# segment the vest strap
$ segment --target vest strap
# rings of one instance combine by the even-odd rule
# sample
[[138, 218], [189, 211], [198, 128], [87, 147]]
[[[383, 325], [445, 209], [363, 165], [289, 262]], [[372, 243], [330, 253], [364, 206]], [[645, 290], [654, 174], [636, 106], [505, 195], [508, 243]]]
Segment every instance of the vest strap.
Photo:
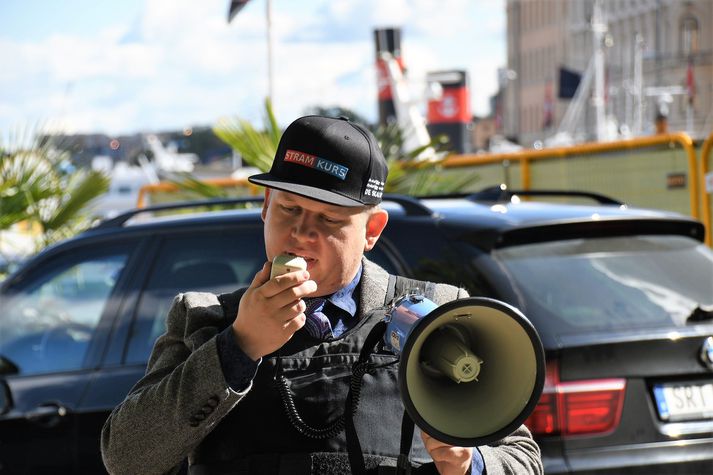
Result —
[[411, 465], [408, 459], [412, 444], [415, 426], [414, 422], [405, 410], [404, 410], [401, 429], [400, 454], [398, 458], [397, 469], [397, 475], [410, 475], [411, 471]]
[[358, 380], [358, 384], [355, 384], [355, 377], [352, 378], [352, 384], [347, 395], [344, 414], [345, 422], [345, 431], [347, 447], [352, 474], [358, 475], [362, 475], [366, 473], [366, 469], [361, 447], [354, 423], [353, 417], [356, 412], [359, 402], [361, 382], [364, 373], [359, 370], [369, 363], [369, 357], [372, 353], [376, 345], [383, 337], [387, 325], [382, 319], [373, 327], [368, 335], [360, 352], [359, 359], [353, 364], [353, 375], [359, 371], [361, 374]]
[[[385, 301], [385, 305], [390, 304], [394, 298], [399, 297], [409, 291], [416, 290], [422, 293], [427, 299], [432, 299], [435, 292], [435, 284], [431, 282], [414, 280], [400, 276], [390, 275], [387, 287], [387, 293]], [[397, 475], [407, 475], [411, 473], [411, 465], [408, 459], [412, 444], [415, 425], [408, 413], [404, 410], [401, 429], [400, 452], [398, 459], [397, 470]]]
[[415, 290], [423, 294], [427, 298], [432, 299], [435, 292], [435, 285], [433, 282], [421, 281], [400, 276], [396, 276], [390, 274], [384, 303], [385, 306], [390, 305], [394, 298], [399, 297], [410, 291]]
[[[347, 397], [344, 414], [345, 420], [345, 432], [350, 464], [352, 473], [356, 475], [362, 475], [366, 473], [366, 469], [361, 447], [353, 420], [359, 401], [359, 391], [353, 391], [356, 385], [352, 384]], [[388, 306], [396, 296], [400, 296], [409, 291], [415, 289], [423, 293], [425, 297], [432, 299], [435, 291], [435, 284], [393, 275], [389, 275], [384, 305]], [[410, 464], [408, 457], [411, 448], [414, 430], [414, 423], [405, 410], [402, 421], [400, 453], [398, 460], [399, 473], [410, 473]], [[368, 365], [368, 360], [376, 345], [383, 338], [387, 324], [382, 319], [370, 331], [361, 350], [359, 358], [353, 368], [353, 374], [356, 374], [357, 365]], [[359, 383], [356, 389], [361, 388]]]

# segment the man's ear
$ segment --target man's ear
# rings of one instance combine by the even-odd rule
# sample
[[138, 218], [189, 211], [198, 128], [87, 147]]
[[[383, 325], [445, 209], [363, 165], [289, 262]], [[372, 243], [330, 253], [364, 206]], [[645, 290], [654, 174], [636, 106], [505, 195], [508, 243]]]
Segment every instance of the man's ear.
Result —
[[261, 216], [264, 223], [266, 217], [267, 211], [269, 205], [271, 190], [270, 188], [265, 188], [264, 195], [264, 201], [262, 207]]
[[375, 245], [386, 226], [388, 219], [388, 211], [381, 209], [371, 210], [367, 219], [366, 228], [366, 236], [364, 252], [366, 252], [372, 249]]

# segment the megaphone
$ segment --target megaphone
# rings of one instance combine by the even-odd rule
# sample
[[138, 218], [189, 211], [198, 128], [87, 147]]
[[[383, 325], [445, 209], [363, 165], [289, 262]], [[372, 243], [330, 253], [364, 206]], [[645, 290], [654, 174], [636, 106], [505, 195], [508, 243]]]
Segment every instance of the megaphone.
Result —
[[535, 328], [519, 310], [501, 301], [479, 297], [471, 297], [452, 301], [440, 306], [420, 294], [408, 293], [394, 301], [384, 319], [386, 326], [384, 341], [386, 349], [400, 356], [398, 383], [406, 411], [417, 426], [436, 439], [455, 446], [471, 447], [489, 444], [508, 435], [523, 423], [534, 409], [542, 392], [545, 375], [544, 349]]

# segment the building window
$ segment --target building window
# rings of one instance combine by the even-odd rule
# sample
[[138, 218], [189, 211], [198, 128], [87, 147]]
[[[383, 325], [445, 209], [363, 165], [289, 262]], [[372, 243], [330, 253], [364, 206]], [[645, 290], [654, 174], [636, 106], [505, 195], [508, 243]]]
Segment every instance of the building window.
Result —
[[694, 54], [698, 51], [698, 38], [699, 30], [698, 21], [693, 17], [684, 17], [681, 23], [681, 50], [683, 55], [686, 56]]

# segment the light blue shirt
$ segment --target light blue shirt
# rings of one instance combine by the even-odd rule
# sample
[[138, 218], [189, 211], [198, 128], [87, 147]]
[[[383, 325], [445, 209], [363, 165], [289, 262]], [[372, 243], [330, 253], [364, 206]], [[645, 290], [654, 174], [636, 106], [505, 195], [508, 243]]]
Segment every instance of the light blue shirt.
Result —
[[347, 313], [342, 315], [334, 322], [329, 321], [332, 325], [332, 332], [334, 337], [338, 337], [356, 324], [356, 317], [357, 303], [354, 299], [353, 295], [354, 291], [359, 283], [362, 273], [362, 268], [360, 264], [358, 271], [352, 281], [343, 288], [331, 295], [327, 300], [337, 307], [343, 310]]

